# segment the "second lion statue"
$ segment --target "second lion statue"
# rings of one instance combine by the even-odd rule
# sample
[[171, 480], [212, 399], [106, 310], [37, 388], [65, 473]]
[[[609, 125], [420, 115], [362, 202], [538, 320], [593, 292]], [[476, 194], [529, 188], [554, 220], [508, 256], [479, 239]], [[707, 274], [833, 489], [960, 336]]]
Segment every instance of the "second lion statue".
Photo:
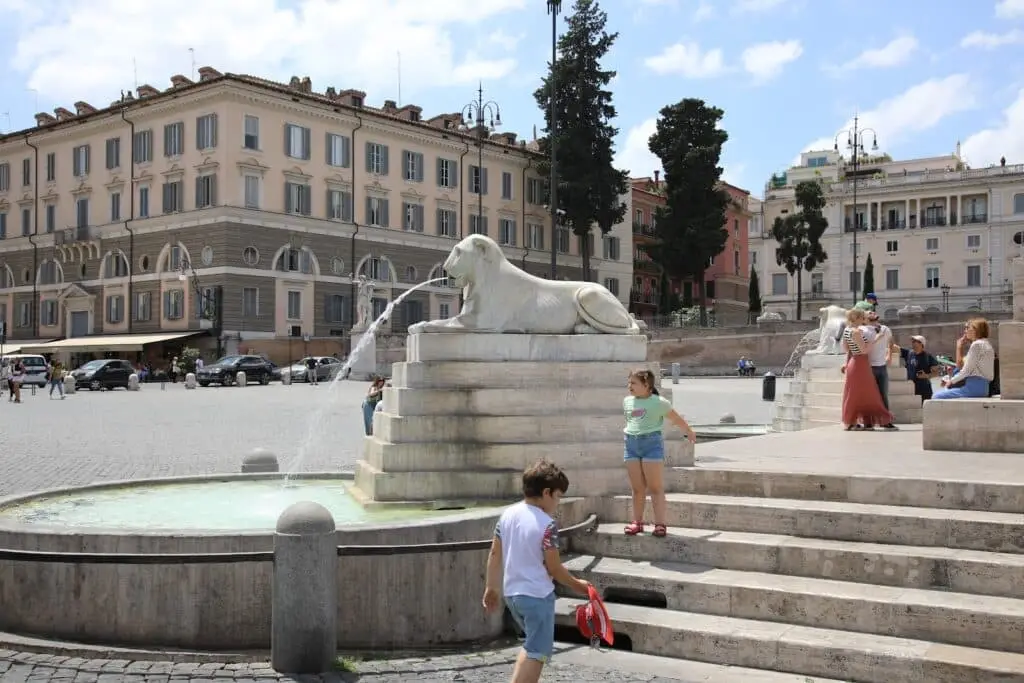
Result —
[[590, 282], [547, 280], [528, 274], [508, 261], [499, 245], [484, 235], [470, 235], [459, 242], [452, 250], [443, 267], [456, 286], [464, 288], [464, 304], [459, 314], [449, 319], [419, 322], [409, 327], [409, 333], [507, 333], [564, 335], [569, 334], [609, 334], [628, 335], [640, 333], [640, 326], [619, 300], [606, 287]]

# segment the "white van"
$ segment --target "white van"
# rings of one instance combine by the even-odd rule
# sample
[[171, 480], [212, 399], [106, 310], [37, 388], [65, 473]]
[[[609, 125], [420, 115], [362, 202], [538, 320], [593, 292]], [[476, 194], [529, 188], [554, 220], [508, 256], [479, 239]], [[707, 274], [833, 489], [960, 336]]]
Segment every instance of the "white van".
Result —
[[25, 378], [22, 385], [35, 385], [41, 387], [45, 387], [47, 383], [47, 372], [48, 366], [47, 362], [43, 356], [34, 354], [11, 354], [3, 356], [3, 361], [13, 364], [17, 362], [21, 362], [25, 369]]

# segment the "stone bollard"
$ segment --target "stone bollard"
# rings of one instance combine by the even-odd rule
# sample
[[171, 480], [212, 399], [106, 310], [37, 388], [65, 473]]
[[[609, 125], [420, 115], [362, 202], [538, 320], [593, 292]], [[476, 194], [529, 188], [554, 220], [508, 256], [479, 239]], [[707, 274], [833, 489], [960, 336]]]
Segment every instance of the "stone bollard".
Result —
[[31, 388], [31, 395], [34, 396], [37, 394], [37, 387], [34, 383]]
[[139, 377], [137, 373], [133, 373], [129, 376], [129, 380], [128, 391], [138, 391], [140, 388], [140, 384]]
[[279, 463], [275, 455], [267, 449], [260, 448], [256, 448], [248, 455], [244, 457], [241, 466], [241, 473], [275, 473], [279, 472]]
[[271, 663], [274, 670], [280, 673], [299, 674], [317, 674], [332, 670], [337, 653], [337, 599], [338, 563], [335, 521], [327, 509], [314, 502], [298, 502], [286, 509], [278, 519], [274, 543], [274, 565], [273, 569]]
[[76, 381], [72, 375], [68, 374], [64, 378], [63, 382], [65, 395], [72, 394], [76, 393]]
[[735, 415], [729, 413], [725, 413], [720, 419], [720, 424], [736, 424], [737, 422]]
[[291, 372], [284, 373], [284, 371], [281, 375], [281, 380], [283, 385], [292, 385]]
[[247, 386], [247, 379], [245, 371], [239, 371], [236, 375], [235, 382], [237, 387], [243, 387]]
[[161, 391], [162, 391], [166, 390], [166, 380], [161, 379], [160, 385]]
[[195, 389], [197, 386], [196, 374], [191, 372], [186, 374], [184, 384], [186, 389]]
[[671, 368], [672, 380], [673, 384], [678, 384], [681, 372], [680, 363], [672, 363]]

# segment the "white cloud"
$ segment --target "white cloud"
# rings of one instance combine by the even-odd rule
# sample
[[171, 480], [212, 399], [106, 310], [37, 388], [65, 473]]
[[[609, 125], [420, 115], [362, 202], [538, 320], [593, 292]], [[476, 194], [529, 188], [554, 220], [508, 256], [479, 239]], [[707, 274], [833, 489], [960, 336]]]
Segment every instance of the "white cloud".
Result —
[[867, 49], [855, 58], [843, 65], [841, 69], [845, 70], [889, 68], [904, 64], [919, 47], [918, 41], [914, 36], [906, 35], [896, 38], [880, 48], [873, 48]]
[[515, 49], [521, 41], [524, 36], [518, 35], [513, 36], [506, 33], [503, 30], [499, 29], [490, 34], [486, 40], [486, 44], [494, 45], [505, 51], [511, 51]]
[[737, 0], [733, 7], [733, 13], [752, 13], [765, 12], [777, 9], [788, 3], [789, 0]]
[[680, 75], [687, 78], [707, 78], [719, 75], [726, 70], [722, 49], [712, 49], [704, 52], [697, 43], [678, 43], [667, 47], [659, 54], [644, 59], [645, 66], [656, 73], [663, 75]]
[[[132, 59], [136, 60], [139, 81], [163, 88], [172, 73], [191, 73], [189, 48], [194, 48], [197, 64], [284, 80], [293, 75], [311, 76], [315, 87], [359, 87], [380, 97], [391, 93], [397, 81], [397, 46], [409, 57], [403, 60], [403, 80], [417, 89], [499, 79], [513, 72], [516, 62], [493, 43], [457, 47], [452, 36], [481, 31], [484, 22], [499, 21], [502, 14], [524, 8], [528, 0], [448, 0], [443, 3], [425, 3], [420, 0], [300, 0], [295, 4], [279, 0], [220, 0], [205, 5], [201, 22], [170, 0], [152, 0], [144, 5], [126, 0], [95, 0], [88, 5], [51, 0], [34, 5], [16, 0], [14, 12], [5, 13], [18, 37], [11, 66], [26, 75], [27, 85], [49, 100], [65, 102], [93, 98], [101, 102], [134, 83]], [[360, 29], [365, 26], [386, 27], [387, 39], [382, 48], [379, 32]], [[96, 36], [116, 36], [116, 40], [96, 40]]]
[[[978, 104], [970, 77], [965, 74], [955, 74], [947, 77], [932, 79], [913, 86], [899, 95], [882, 102], [871, 110], [862, 113], [859, 118], [861, 128], [871, 128], [877, 132], [880, 144], [887, 146], [911, 134], [931, 129], [948, 116], [972, 109]], [[817, 139], [805, 146], [802, 151], [833, 149], [834, 136]], [[852, 118], [838, 130], [845, 131], [853, 127]], [[839, 150], [847, 152], [842, 144]], [[866, 141], [870, 142], [870, 132]]]
[[995, 12], [996, 16], [1002, 18], [1014, 18], [1024, 16], [1024, 0], [1002, 0], [996, 4]]
[[1024, 160], [1024, 88], [1017, 93], [1017, 97], [1003, 113], [1003, 120], [995, 127], [980, 131], [968, 137], [963, 143], [962, 152], [966, 161], [974, 167], [982, 167], [998, 163], [1001, 157], [1005, 157], [1009, 163], [1018, 163]]
[[741, 58], [744, 69], [760, 81], [766, 81], [776, 77], [780, 74], [786, 65], [798, 59], [803, 54], [803, 48], [799, 40], [767, 42], [750, 46], [743, 51]]
[[[654, 172], [661, 169], [661, 162], [649, 149], [649, 139], [656, 131], [657, 117], [652, 117], [629, 129], [626, 133], [623, 143], [617, 151], [615, 161], [616, 167], [628, 171], [631, 177], [652, 177]], [[746, 167], [743, 163], [724, 164], [722, 179], [732, 184], [742, 188], [743, 176]]]
[[972, 32], [964, 37], [960, 43], [960, 47], [967, 48], [975, 47], [983, 49], [995, 49], [1003, 46], [1015, 44], [1024, 43], [1024, 31], [1014, 29], [1004, 33], [992, 33], [979, 30]]
[[713, 18], [715, 14], [714, 6], [709, 2], [702, 0], [692, 15], [692, 21], [699, 22]]

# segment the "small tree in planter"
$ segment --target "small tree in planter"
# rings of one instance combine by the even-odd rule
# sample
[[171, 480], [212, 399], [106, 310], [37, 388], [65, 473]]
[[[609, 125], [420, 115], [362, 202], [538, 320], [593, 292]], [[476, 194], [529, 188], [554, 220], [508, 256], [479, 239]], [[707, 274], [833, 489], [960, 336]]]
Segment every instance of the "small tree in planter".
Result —
[[196, 372], [196, 360], [200, 357], [200, 353], [198, 349], [194, 347], [184, 347], [178, 357], [178, 362], [184, 373]]

